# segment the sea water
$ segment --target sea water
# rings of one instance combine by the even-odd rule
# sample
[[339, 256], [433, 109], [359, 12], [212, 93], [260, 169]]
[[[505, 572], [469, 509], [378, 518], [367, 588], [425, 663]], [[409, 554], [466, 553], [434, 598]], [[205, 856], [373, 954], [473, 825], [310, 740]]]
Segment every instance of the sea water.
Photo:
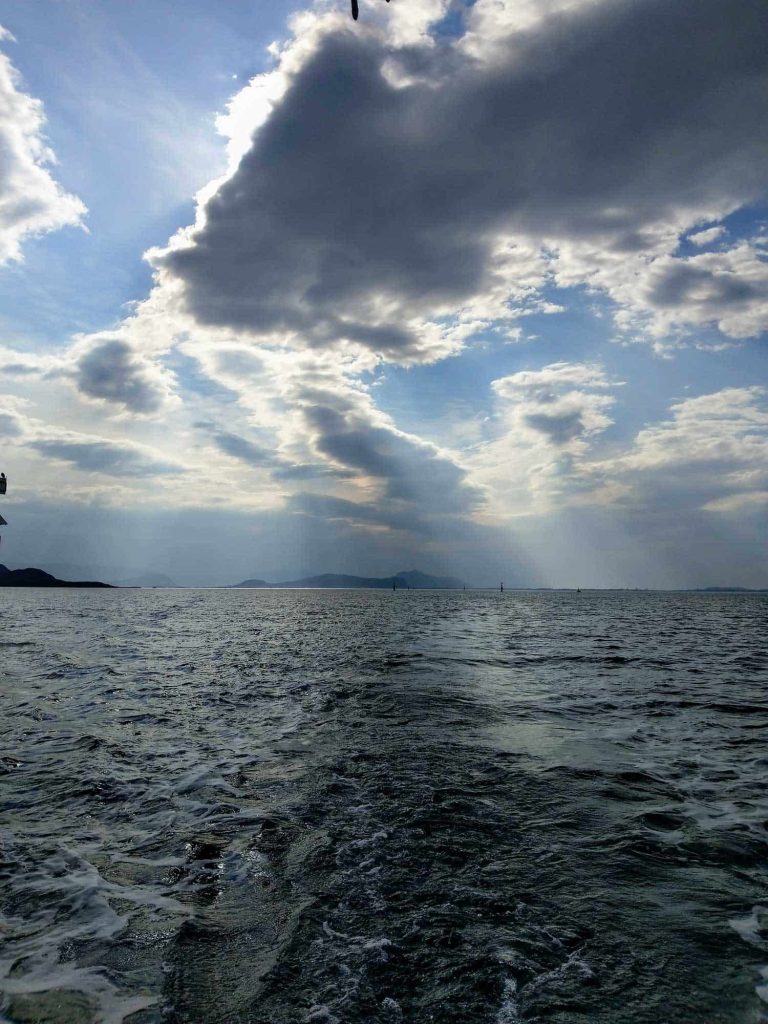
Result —
[[768, 597], [744, 594], [298, 591], [84, 591], [0, 590], [1, 1020], [53, 1024], [189, 1022], [196, 1024], [393, 1024], [547, 1022], [551, 1024], [746, 1024], [768, 1020]]

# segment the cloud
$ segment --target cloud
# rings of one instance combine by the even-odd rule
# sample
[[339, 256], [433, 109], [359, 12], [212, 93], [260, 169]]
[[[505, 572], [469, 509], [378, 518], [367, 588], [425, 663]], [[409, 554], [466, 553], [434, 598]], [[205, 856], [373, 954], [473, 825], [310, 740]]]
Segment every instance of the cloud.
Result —
[[708, 246], [720, 239], [727, 234], [726, 228], [720, 224], [707, 229], [696, 232], [690, 235], [688, 239], [692, 244], [700, 248]]
[[118, 335], [101, 335], [90, 337], [74, 349], [74, 377], [77, 388], [85, 397], [115, 404], [132, 413], [139, 414], [150, 414], [157, 413], [172, 401], [173, 375], [135, 350], [133, 346]]
[[323, 494], [304, 493], [293, 495], [289, 503], [291, 509], [325, 521], [339, 521], [358, 528], [362, 526], [379, 527], [406, 533], [429, 533], [429, 529], [420, 517], [414, 519], [413, 515], [389, 507], [385, 504], [377, 505], [370, 503], [354, 502], [350, 500]]
[[614, 392], [622, 383], [609, 378], [598, 364], [559, 362], [534, 370], [524, 370], [493, 381], [491, 387], [496, 399], [494, 416], [489, 423], [490, 439], [476, 447], [471, 459], [471, 479], [485, 487], [489, 500], [488, 509], [492, 516], [505, 519], [511, 516], [542, 514], [567, 505], [595, 485], [585, 472], [596, 445], [613, 421], [610, 413], [616, 401]]
[[465, 473], [456, 463], [443, 455], [434, 446], [386, 425], [379, 425], [359, 416], [357, 410], [340, 410], [335, 396], [329, 401], [314, 395], [314, 404], [305, 406], [304, 413], [318, 452], [331, 460], [381, 484], [384, 498], [428, 507], [431, 502], [442, 511], [469, 511], [476, 502], [476, 496], [464, 481]]
[[[590, 396], [610, 397], [611, 382], [598, 367], [576, 364], [556, 365], [516, 376], [501, 386], [500, 434], [473, 454], [472, 478], [483, 482], [490, 496], [490, 519], [507, 525], [534, 556], [544, 577], [559, 586], [569, 574], [604, 585], [690, 586], [727, 585], [764, 586], [768, 564], [765, 553], [765, 515], [768, 504], [768, 393], [761, 387], [733, 387], [676, 401], [665, 415], [624, 441], [601, 430], [599, 421], [579, 438], [528, 422], [530, 409], [559, 401], [571, 391], [582, 424], [590, 420]], [[605, 409], [597, 406], [597, 417], [606, 415]]]
[[18, 418], [12, 414], [8, 413], [0, 413], [0, 437], [9, 438], [14, 438], [21, 435], [22, 429]]
[[[518, 486], [520, 508], [526, 513], [542, 510], [579, 517], [580, 530], [599, 539], [598, 521], [622, 535], [627, 553], [639, 547], [685, 572], [701, 571], [698, 576], [679, 577], [707, 582], [706, 565], [722, 566], [727, 576], [728, 560], [723, 552], [732, 551], [743, 572], [750, 545], [756, 558], [753, 570], [763, 563], [764, 516], [768, 489], [768, 402], [763, 387], [728, 388], [673, 403], [667, 417], [644, 427], [629, 441], [608, 443], [598, 433], [591, 444], [546, 460], [542, 446], [526, 448], [517, 438], [514, 456], [522, 466], [524, 485]], [[486, 468], [490, 489], [499, 488], [498, 467], [502, 452], [498, 441], [489, 463], [497, 467], [496, 476]], [[480, 458], [477, 471], [481, 474], [485, 463]], [[498, 498], [492, 507], [499, 514]], [[693, 561], [683, 567], [688, 554]], [[550, 519], [547, 529], [556, 528]]]
[[[5, 54], [0, 53], [0, 264], [21, 257], [21, 245], [25, 238], [70, 225], [78, 225], [86, 211], [84, 204], [76, 197], [67, 193], [56, 183], [49, 169], [55, 159], [43, 136], [44, 118], [42, 104], [23, 91], [18, 72]], [[0, 42], [12, 40], [12, 36], [0, 26]]]
[[274, 480], [281, 481], [307, 481], [315, 479], [328, 478], [340, 480], [348, 480], [354, 477], [354, 473], [349, 470], [320, 463], [286, 463], [273, 467], [272, 474]]
[[[422, 524], [452, 515], [469, 515], [482, 501], [481, 491], [467, 480], [467, 472], [451, 453], [397, 428], [390, 418], [376, 408], [367, 390], [327, 364], [306, 357], [299, 363], [264, 357], [258, 403], [261, 424], [270, 421], [265, 417], [266, 395], [277, 412], [270, 426], [272, 441], [266, 442], [264, 425], [258, 441], [212, 422], [200, 422], [197, 427], [207, 432], [217, 449], [255, 469], [267, 471], [273, 480], [284, 483], [328, 480], [343, 488], [343, 495], [328, 496], [330, 501], [342, 500], [349, 516], [357, 514], [360, 522], [382, 521], [382, 514], [374, 509], [389, 509], [386, 521], [415, 524], [417, 516]], [[312, 495], [313, 511], [318, 511], [320, 495]]]
[[[688, 516], [720, 522], [758, 514], [766, 491], [758, 394], [734, 390], [697, 406], [680, 403], [627, 442], [619, 382], [598, 363], [579, 361], [578, 345], [592, 353], [605, 330], [585, 343], [578, 323], [572, 341], [555, 333], [548, 351], [572, 353], [546, 366], [523, 362], [532, 350], [501, 348], [502, 340], [547, 333], [542, 314], [560, 312], [570, 303], [613, 315], [624, 334], [668, 347], [690, 334], [698, 347], [710, 343], [709, 327], [737, 339], [762, 331], [768, 315], [765, 245], [756, 232], [744, 238], [732, 213], [766, 195], [768, 139], [754, 128], [768, 113], [768, 29], [758, 0], [480, 0], [463, 10], [464, 35], [429, 34], [452, 3], [428, 0], [418, 4], [376, 5], [354, 29], [338, 13], [303, 13], [288, 44], [274, 48], [277, 66], [235, 97], [220, 124], [230, 139], [228, 171], [200, 192], [195, 223], [148, 256], [157, 274], [154, 290], [117, 329], [79, 338], [65, 355], [30, 357], [0, 352], [21, 393], [39, 376], [50, 406], [88, 433], [25, 427], [19, 441], [54, 461], [44, 468], [48, 487], [77, 476], [69, 467], [127, 481], [83, 479], [83, 495], [102, 491], [121, 501], [130, 480], [155, 475], [158, 503], [200, 502], [173, 456], [92, 427], [111, 407], [141, 439], [151, 438], [151, 418], [173, 411], [162, 427], [206, 469], [206, 503], [273, 517], [327, 540], [331, 553], [368, 536], [371, 550], [428, 550], [431, 542], [492, 552], [514, 521], [538, 522], [542, 536], [571, 514], [603, 524], [615, 516], [644, 542]], [[482, 358], [410, 375], [406, 395], [426, 381], [424, 408], [411, 410], [409, 424], [429, 416], [440, 445], [403, 428], [377, 404], [393, 400], [377, 371], [385, 361], [407, 366], [448, 359], [474, 343], [484, 347]], [[435, 410], [436, 381], [449, 389], [466, 369], [472, 432], [447, 424], [457, 407]], [[500, 362], [489, 394], [476, 398], [495, 350]], [[640, 361], [615, 347], [609, 363], [637, 368]], [[641, 401], [647, 367], [639, 370], [628, 400]], [[68, 404], [70, 386], [86, 401]]]
[[0, 414], [0, 434], [16, 445], [30, 449], [47, 458], [70, 465], [85, 473], [95, 473], [113, 477], [176, 476], [185, 472], [185, 468], [175, 460], [165, 457], [148, 445], [128, 440], [115, 440], [52, 426], [42, 420], [29, 415], [25, 408], [31, 403], [10, 397], [5, 399], [13, 411]]
[[21, 358], [17, 361], [9, 362], [2, 366], [2, 370], [5, 375], [9, 377], [15, 377], [36, 376], [39, 372], [37, 367], [27, 360]]
[[229, 410], [225, 422], [219, 416], [195, 423], [197, 429], [206, 433], [217, 450], [264, 474], [281, 487], [284, 500], [289, 500], [290, 485], [305, 481], [332, 487], [337, 498], [350, 502], [352, 511], [367, 505], [387, 507], [395, 512], [436, 522], [441, 516], [470, 515], [483, 501], [482, 491], [468, 480], [468, 473], [456, 454], [397, 428], [392, 418], [376, 407], [372, 388], [360, 382], [358, 362], [323, 353], [297, 353], [260, 348], [254, 360], [246, 360], [239, 346], [184, 344], [185, 353], [195, 356], [214, 381], [234, 390], [238, 399], [237, 408]]
[[328, 477], [340, 479], [347, 479], [355, 475], [350, 471], [320, 463], [294, 463], [265, 447], [231, 432], [215, 430], [212, 434], [212, 439], [219, 450], [232, 457], [255, 468], [269, 469], [274, 480], [291, 481], [307, 480]]
[[297, 462], [266, 445], [257, 443], [234, 432], [222, 429], [212, 422], [199, 422], [194, 426], [209, 433], [212, 442], [220, 452], [254, 469], [268, 471], [274, 481], [305, 481], [324, 478], [347, 479], [355, 476], [352, 472], [325, 463], [315, 462]]
[[726, 335], [736, 338], [754, 337], [768, 328], [768, 255], [763, 246], [743, 243], [725, 251], [704, 253], [685, 259], [661, 258], [649, 266], [647, 272], [636, 284], [640, 299], [632, 302], [635, 307], [645, 305], [654, 311], [654, 330], [660, 334], [678, 326], [715, 324]]
[[61, 369], [61, 359], [55, 355], [43, 354], [32, 352], [20, 351], [0, 344], [0, 371], [7, 378], [22, 378], [39, 379], [54, 375]]
[[[399, 48], [375, 30], [353, 32], [318, 18], [283, 56], [268, 108], [261, 107], [260, 126], [238, 166], [206, 196], [196, 225], [152, 257], [162, 280], [181, 286], [183, 302], [199, 323], [319, 349], [357, 345], [391, 361], [426, 361], [446, 355], [445, 318], [473, 315], [489, 302], [497, 316], [507, 315], [549, 281], [541, 252], [560, 282], [600, 288], [622, 303], [638, 258], [649, 264], [665, 255], [668, 264], [652, 266], [644, 296], [649, 311], [660, 310], [678, 281], [674, 324], [711, 322], [741, 337], [760, 328], [763, 310], [754, 306], [765, 285], [754, 263], [731, 254], [731, 288], [714, 267], [672, 257], [681, 233], [765, 195], [768, 182], [768, 138], [753, 128], [768, 116], [768, 28], [760, 4], [752, 0], [678, 0], [606, 0], [602, 3], [550, 4], [540, 18], [529, 4], [504, 27], [490, 15], [491, 0], [479, 0], [470, 13], [467, 37], [438, 46], [424, 39]], [[683, 283], [707, 274], [709, 299]], [[527, 254], [524, 261], [500, 257], [517, 245]], [[740, 285], [751, 294], [737, 299]]]
[[381, 539], [388, 534], [395, 534], [401, 542], [409, 538], [417, 538], [423, 543], [429, 542], [467, 545], [488, 540], [487, 536], [480, 536], [482, 531], [460, 516], [452, 515], [431, 515], [427, 509], [422, 513], [414, 509], [387, 502], [357, 502], [325, 494], [300, 492], [290, 497], [288, 508], [316, 520], [342, 524], [354, 531], [372, 534]]
[[655, 339], [677, 339], [697, 328], [716, 327], [725, 335], [732, 338], [756, 337], [768, 328], [768, 266], [765, 242], [759, 238], [740, 242], [729, 248], [687, 256], [605, 253], [572, 246], [561, 250], [557, 278], [562, 285], [588, 279], [591, 289], [601, 289], [621, 307], [616, 321], [622, 328], [635, 334], [645, 332]]
[[98, 438], [94, 438], [68, 431], [59, 431], [46, 436], [41, 432], [36, 436], [25, 440], [26, 445], [46, 457], [68, 463], [82, 472], [104, 474], [108, 476], [135, 478], [176, 475], [183, 472], [183, 468], [172, 461], [159, 458], [153, 450], [134, 442], [116, 442]]
[[211, 437], [218, 448], [227, 455], [253, 466], [262, 467], [270, 466], [274, 460], [274, 454], [264, 447], [228, 431], [214, 431]]
[[754, 504], [768, 488], [768, 394], [763, 387], [729, 388], [684, 400], [672, 405], [670, 419], [642, 428], [628, 451], [614, 457], [596, 461], [591, 470], [595, 475], [621, 485], [620, 504], [630, 508], [642, 508], [670, 513], [680, 509], [718, 511], [723, 512]]
[[302, 375], [293, 382], [287, 394], [288, 401], [301, 419], [300, 429], [308, 436], [310, 449], [332, 466], [352, 475], [359, 492], [365, 494], [368, 502], [389, 508], [393, 513], [417, 514], [433, 521], [449, 515], [469, 515], [482, 501], [482, 492], [469, 481], [467, 471], [452, 454], [397, 428], [391, 419], [377, 409], [366, 390], [328, 375], [317, 374], [314, 378]]
[[551, 444], [560, 447], [605, 430], [612, 422], [605, 411], [614, 404], [615, 398], [606, 392], [618, 384], [608, 379], [600, 367], [588, 364], [577, 364], [561, 362], [549, 365], [538, 371], [523, 371], [492, 381], [493, 392], [506, 402], [506, 421], [515, 429], [524, 433], [538, 435]]

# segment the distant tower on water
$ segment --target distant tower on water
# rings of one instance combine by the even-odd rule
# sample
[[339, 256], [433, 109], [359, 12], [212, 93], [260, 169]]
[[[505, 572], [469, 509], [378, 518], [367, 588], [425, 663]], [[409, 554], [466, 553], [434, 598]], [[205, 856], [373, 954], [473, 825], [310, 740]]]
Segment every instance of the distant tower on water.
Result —
[[504, 591], [504, 585], [502, 581], [500, 584], [500, 592], [503, 593]]

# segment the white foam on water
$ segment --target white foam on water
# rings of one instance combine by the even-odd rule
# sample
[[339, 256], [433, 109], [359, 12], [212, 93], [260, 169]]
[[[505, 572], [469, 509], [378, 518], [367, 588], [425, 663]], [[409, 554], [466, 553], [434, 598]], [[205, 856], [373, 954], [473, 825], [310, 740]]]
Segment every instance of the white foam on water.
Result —
[[80, 967], [62, 960], [63, 953], [74, 942], [116, 942], [129, 924], [132, 912], [118, 913], [109, 902], [116, 899], [125, 904], [149, 908], [151, 912], [170, 912], [176, 919], [190, 917], [192, 909], [151, 886], [124, 885], [106, 880], [97, 868], [75, 850], [63, 847], [16, 876], [11, 887], [13, 894], [32, 900], [36, 909], [23, 918], [0, 915], [0, 926], [6, 937], [6, 956], [0, 959], [0, 989], [5, 996], [30, 998], [58, 991], [81, 994], [93, 1005], [98, 1024], [119, 1024], [137, 1012], [156, 1004], [157, 998], [141, 992], [126, 995], [109, 977], [103, 967]]
[[745, 941], [752, 945], [763, 946], [765, 939], [765, 934], [768, 929], [768, 908], [756, 904], [749, 915], [743, 918], [735, 918], [728, 921], [729, 926]]
[[339, 1018], [335, 1016], [327, 1006], [320, 1004], [310, 1007], [306, 1019], [308, 1023], [315, 1024], [341, 1024]]
[[74, 911], [90, 908], [90, 904], [97, 903], [102, 915], [96, 928], [86, 926], [90, 937], [110, 939], [124, 927], [127, 919], [114, 913], [105, 898], [109, 895], [130, 903], [170, 911], [188, 916], [191, 912], [189, 907], [149, 886], [136, 886], [106, 881], [96, 867], [73, 850], [62, 847], [59, 853], [43, 862], [40, 870], [34, 870], [18, 880], [17, 887], [41, 895], [54, 895], [68, 901]]
[[363, 949], [373, 957], [381, 962], [387, 962], [389, 959], [388, 949], [392, 946], [392, 941], [385, 937], [372, 939], [364, 943]]
[[[761, 905], [755, 905], [752, 909], [750, 914], [744, 918], [730, 919], [727, 924], [746, 942], [765, 950], [768, 933], [768, 908]], [[768, 1003], [768, 964], [759, 971], [762, 982], [755, 987], [755, 992], [761, 1001]]]
[[755, 992], [761, 1000], [768, 1003], [768, 965], [760, 970], [760, 975], [764, 983], [756, 986]]
[[394, 1021], [399, 1021], [403, 1020], [403, 1013], [402, 1009], [397, 1001], [390, 997], [385, 997], [382, 1001], [381, 1006], [383, 1011], [389, 1020]]
[[133, 1015], [156, 1004], [157, 997], [142, 994], [122, 995], [118, 987], [107, 978], [101, 968], [83, 968], [62, 964], [52, 964], [48, 970], [43, 962], [39, 962], [21, 977], [3, 977], [1, 989], [6, 996], [35, 996], [53, 991], [80, 993], [93, 1003], [98, 1024], [121, 1024]]
[[237, 790], [222, 777], [217, 768], [197, 768], [189, 773], [176, 784], [174, 788], [178, 794], [184, 794], [194, 792], [200, 789], [218, 788], [233, 796], [238, 796]]
[[518, 985], [514, 979], [507, 978], [504, 982], [502, 997], [502, 1001], [495, 1018], [495, 1024], [514, 1024], [521, 1020], [519, 1003], [518, 998]]

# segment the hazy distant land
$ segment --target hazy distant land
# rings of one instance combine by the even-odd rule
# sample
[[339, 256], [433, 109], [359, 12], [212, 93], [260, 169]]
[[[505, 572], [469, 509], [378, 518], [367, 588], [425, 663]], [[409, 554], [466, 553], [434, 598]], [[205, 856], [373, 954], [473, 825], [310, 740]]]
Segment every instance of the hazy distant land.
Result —
[[310, 589], [474, 589], [459, 578], [434, 576], [415, 570], [397, 572], [394, 576], [380, 578], [341, 574], [323, 574], [295, 580], [273, 583], [260, 579], [247, 579], [231, 586], [232, 588], [255, 589], [285, 588]]
[[[121, 589], [341, 589], [420, 590], [497, 590], [499, 585], [469, 583], [457, 577], [433, 575], [416, 570], [401, 571], [386, 577], [370, 577], [351, 574], [329, 573], [278, 582], [272, 582], [259, 578], [248, 578], [238, 583], [211, 587], [180, 584], [164, 574], [150, 572], [127, 578], [121, 573], [112, 575], [113, 583], [92, 580], [62, 579], [50, 572], [30, 566], [13, 570], [0, 563], [0, 587], [59, 587]], [[768, 588], [750, 588], [734, 585], [691, 588], [661, 588], [670, 592], [751, 594], [768, 592]], [[505, 591], [578, 590], [575, 586], [557, 587], [509, 583], [504, 586]], [[95, 571], [84, 566], [67, 566], [63, 565], [49, 567], [70, 575]], [[641, 591], [656, 592], [659, 588], [605, 588], [583, 587], [582, 591]]]

